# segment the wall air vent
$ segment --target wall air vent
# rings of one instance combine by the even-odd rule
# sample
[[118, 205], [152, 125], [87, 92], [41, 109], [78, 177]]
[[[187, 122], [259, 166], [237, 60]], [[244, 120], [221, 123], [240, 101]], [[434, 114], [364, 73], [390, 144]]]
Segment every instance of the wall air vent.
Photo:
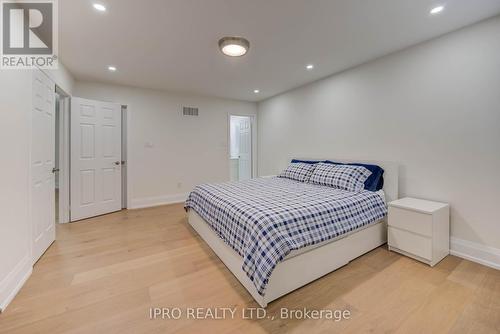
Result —
[[183, 115], [186, 116], [198, 116], [199, 114], [199, 110], [198, 108], [190, 107], [183, 107]]

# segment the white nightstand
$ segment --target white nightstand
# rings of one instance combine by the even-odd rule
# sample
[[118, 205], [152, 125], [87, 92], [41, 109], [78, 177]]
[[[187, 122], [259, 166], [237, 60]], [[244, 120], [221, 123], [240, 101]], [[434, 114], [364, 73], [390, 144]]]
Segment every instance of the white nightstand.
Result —
[[395, 251], [430, 265], [433, 266], [449, 254], [449, 204], [436, 202], [412, 198], [403, 198], [389, 203], [388, 214], [388, 240], [389, 250]]

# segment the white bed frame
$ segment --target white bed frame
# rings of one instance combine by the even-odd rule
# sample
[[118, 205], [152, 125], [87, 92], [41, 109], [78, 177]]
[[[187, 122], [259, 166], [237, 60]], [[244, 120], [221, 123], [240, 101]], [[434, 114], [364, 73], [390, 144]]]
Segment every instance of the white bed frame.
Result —
[[[247, 290], [261, 307], [266, 307], [268, 303], [321, 277], [347, 264], [354, 259], [382, 245], [387, 242], [386, 222], [382, 220], [367, 227], [330, 242], [316, 246], [308, 247], [305, 252], [301, 252], [297, 255], [291, 254], [276, 266], [271, 276], [264, 296], [259, 295], [255, 287], [242, 269], [243, 260], [235, 251], [222, 241], [210, 227], [206, 221], [193, 210], [189, 210], [188, 215], [189, 223], [218, 256], [227, 267]], [[376, 164], [384, 169], [384, 190], [387, 202], [398, 199], [398, 184], [399, 166], [391, 162], [369, 161], [355, 161], [360, 162]], [[346, 160], [330, 159], [341, 162], [352, 162]]]

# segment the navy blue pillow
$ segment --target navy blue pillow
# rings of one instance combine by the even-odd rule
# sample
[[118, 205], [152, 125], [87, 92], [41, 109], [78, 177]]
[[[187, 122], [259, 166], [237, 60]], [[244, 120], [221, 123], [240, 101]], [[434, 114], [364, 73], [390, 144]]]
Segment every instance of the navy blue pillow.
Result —
[[305, 160], [292, 159], [291, 163], [300, 163], [311, 164], [315, 164], [321, 162], [327, 162], [327, 161]]
[[358, 163], [340, 163], [327, 160], [326, 163], [339, 164], [351, 165], [360, 166], [367, 168], [372, 173], [365, 182], [365, 189], [371, 191], [377, 191], [383, 188], [384, 182], [383, 176], [384, 170], [380, 166], [368, 164]]

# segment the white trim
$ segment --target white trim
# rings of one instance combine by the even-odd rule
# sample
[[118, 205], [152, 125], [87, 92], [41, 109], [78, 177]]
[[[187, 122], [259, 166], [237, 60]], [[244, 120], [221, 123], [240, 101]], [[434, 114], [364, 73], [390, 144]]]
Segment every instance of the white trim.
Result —
[[152, 207], [157, 206], [177, 203], [181, 203], [185, 201], [188, 195], [186, 192], [181, 194], [167, 195], [151, 197], [137, 198], [132, 199], [129, 206], [130, 209], [135, 209]]
[[32, 272], [31, 257], [28, 253], [14, 268], [0, 283], [0, 312], [3, 312], [13, 299], [20, 290], [24, 284], [30, 276]]
[[500, 249], [461, 239], [450, 237], [450, 254], [459, 257], [496, 269], [500, 270]]

